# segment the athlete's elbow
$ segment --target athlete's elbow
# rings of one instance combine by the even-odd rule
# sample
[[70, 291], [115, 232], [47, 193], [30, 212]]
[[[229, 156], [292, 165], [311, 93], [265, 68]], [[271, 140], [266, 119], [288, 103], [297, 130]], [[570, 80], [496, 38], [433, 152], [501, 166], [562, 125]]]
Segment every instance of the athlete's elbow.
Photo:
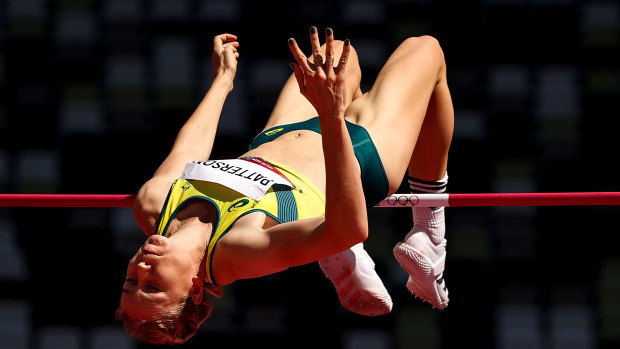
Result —
[[347, 221], [343, 220], [338, 224], [331, 229], [336, 232], [339, 237], [339, 241], [341, 244], [343, 249], [345, 249], [364, 241], [368, 238], [368, 225], [366, 220], [362, 221]]
[[355, 240], [352, 246], [359, 243], [364, 242], [368, 237], [369, 232], [368, 231], [368, 225], [366, 224], [365, 223], [364, 227], [361, 227], [356, 231]]

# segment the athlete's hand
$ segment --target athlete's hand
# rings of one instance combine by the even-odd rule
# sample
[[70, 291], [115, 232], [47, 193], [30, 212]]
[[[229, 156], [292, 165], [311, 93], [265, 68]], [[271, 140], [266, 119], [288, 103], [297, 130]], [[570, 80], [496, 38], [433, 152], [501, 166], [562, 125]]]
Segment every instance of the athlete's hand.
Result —
[[320, 117], [328, 117], [344, 118], [344, 112], [346, 108], [346, 95], [345, 72], [351, 46], [346, 39], [341, 57], [339, 57], [337, 66], [333, 66], [337, 59], [334, 55], [334, 40], [333, 31], [328, 28], [325, 33], [326, 39], [326, 50], [324, 58], [321, 50], [319, 37], [316, 27], [310, 27], [310, 34], [313, 60], [308, 59], [301, 50], [293, 38], [289, 39], [289, 46], [297, 63], [291, 63], [302, 95], [314, 106]]
[[211, 61], [214, 77], [215, 79], [220, 78], [225, 78], [230, 80], [230, 88], [232, 91], [233, 83], [237, 68], [237, 60], [239, 57], [237, 36], [232, 34], [224, 33], [214, 37], [213, 42], [213, 52]]

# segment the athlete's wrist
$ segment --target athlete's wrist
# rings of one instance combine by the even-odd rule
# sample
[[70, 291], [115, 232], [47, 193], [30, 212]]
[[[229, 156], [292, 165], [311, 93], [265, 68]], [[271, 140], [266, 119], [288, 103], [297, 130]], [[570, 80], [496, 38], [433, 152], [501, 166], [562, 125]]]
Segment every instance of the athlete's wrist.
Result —
[[220, 87], [226, 89], [227, 92], [230, 92], [232, 90], [235, 74], [233, 73], [228, 73], [224, 72], [224, 73], [216, 75], [214, 78], [212, 85], [214, 87]]
[[344, 111], [331, 111], [327, 112], [319, 113], [319, 122], [321, 129], [325, 132], [329, 132], [332, 130], [336, 130], [340, 131], [345, 124]]

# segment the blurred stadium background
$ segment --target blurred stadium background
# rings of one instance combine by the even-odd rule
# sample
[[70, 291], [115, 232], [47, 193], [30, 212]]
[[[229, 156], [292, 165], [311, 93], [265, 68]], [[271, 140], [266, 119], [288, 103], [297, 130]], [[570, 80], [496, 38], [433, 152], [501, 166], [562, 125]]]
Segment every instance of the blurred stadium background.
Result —
[[[405, 37], [429, 34], [438, 38], [443, 46], [456, 113], [456, 127], [449, 168], [450, 192], [618, 191], [617, 141], [620, 112], [620, 3], [610, 0], [471, 0], [457, 1], [405, 0], [336, 0], [254, 1], [232, 0], [0, 0], [0, 193], [135, 193], [164, 158], [179, 127], [194, 109], [210, 82], [211, 37], [221, 32], [237, 33], [241, 44], [238, 77], [223, 114], [213, 157], [224, 158], [239, 155], [261, 128], [290, 69], [286, 40], [294, 35], [306, 48], [308, 26], [333, 27], [337, 38], [350, 38], [360, 55], [365, 91], [389, 54]], [[339, 305], [335, 292], [316, 264], [295, 268], [280, 274], [227, 286], [225, 299], [215, 301], [215, 312], [192, 341], [181, 347], [360, 348], [564, 348], [617, 348], [620, 344], [620, 255], [614, 239], [618, 233], [618, 207], [532, 207], [524, 208], [452, 208], [447, 210], [448, 257], [446, 278], [452, 301], [446, 311], [437, 311], [408, 294], [404, 286], [407, 277], [390, 255], [392, 247], [411, 228], [409, 209], [372, 209], [371, 236], [366, 244], [396, 304], [391, 315], [367, 319], [347, 312]], [[127, 261], [144, 239], [129, 209], [84, 209], [0, 208], [0, 349], [147, 348], [126, 337], [113, 320]]]

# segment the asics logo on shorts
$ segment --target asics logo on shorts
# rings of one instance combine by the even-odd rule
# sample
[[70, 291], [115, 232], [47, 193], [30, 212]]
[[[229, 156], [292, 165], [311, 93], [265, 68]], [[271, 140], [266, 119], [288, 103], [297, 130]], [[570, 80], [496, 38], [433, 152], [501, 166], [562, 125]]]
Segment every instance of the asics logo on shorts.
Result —
[[276, 134], [277, 133], [282, 131], [283, 129], [284, 128], [280, 128], [276, 129], [263, 133], [267, 136], [271, 136]]

